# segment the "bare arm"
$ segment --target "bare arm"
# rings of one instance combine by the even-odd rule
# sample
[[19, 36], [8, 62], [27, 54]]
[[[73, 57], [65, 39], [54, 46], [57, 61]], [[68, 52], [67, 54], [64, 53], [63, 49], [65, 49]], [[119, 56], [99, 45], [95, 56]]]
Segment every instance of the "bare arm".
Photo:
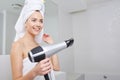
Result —
[[60, 71], [60, 68], [58, 56], [56, 54], [51, 57], [51, 61], [53, 66], [53, 69], [56, 71]]
[[22, 47], [19, 45], [21, 44], [16, 43], [12, 45], [11, 54], [10, 55], [11, 59], [12, 73], [13, 80], [33, 80], [35, 76], [36, 77], [38, 75], [43, 75], [51, 71], [51, 64], [49, 60], [50, 59], [45, 59], [40, 62], [29, 72], [25, 75], [23, 77], [22, 69], [23, 71], [23, 64], [22, 60], [23, 62]]
[[35, 75], [35, 73], [31, 71], [32, 72], [28, 74], [23, 77], [22, 72], [23, 65], [22, 60], [23, 60], [22, 57], [22, 49], [19, 43], [14, 43], [12, 46], [10, 57], [11, 59], [12, 73], [13, 80], [33, 80], [33, 79]]
[[[58, 71], [60, 70], [59, 60], [57, 55], [56, 54], [52, 56], [51, 59], [52, 64], [53, 68], [53, 70]], [[43, 35], [43, 39], [46, 43], [50, 44], [53, 44], [53, 40], [51, 36], [47, 34], [45, 34]]]

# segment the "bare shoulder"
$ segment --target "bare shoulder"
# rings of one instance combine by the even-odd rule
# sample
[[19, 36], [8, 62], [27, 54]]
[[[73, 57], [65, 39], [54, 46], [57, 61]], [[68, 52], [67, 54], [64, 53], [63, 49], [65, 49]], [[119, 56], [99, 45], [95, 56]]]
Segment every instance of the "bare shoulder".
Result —
[[21, 41], [15, 41], [17, 42], [13, 42], [12, 45], [11, 50], [11, 54], [21, 53], [22, 51], [22, 45], [23, 45]]
[[22, 42], [21, 41], [17, 41], [12, 43], [12, 48], [16, 49], [20, 49], [22, 46]]

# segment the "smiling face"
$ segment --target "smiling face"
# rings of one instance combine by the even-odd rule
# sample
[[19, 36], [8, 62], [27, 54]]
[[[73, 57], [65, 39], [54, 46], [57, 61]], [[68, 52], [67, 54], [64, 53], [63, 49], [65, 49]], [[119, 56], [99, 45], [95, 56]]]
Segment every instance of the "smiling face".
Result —
[[26, 32], [31, 34], [31, 35], [35, 36], [39, 34], [43, 27], [43, 17], [39, 11], [35, 11], [28, 19], [25, 24], [26, 30]]

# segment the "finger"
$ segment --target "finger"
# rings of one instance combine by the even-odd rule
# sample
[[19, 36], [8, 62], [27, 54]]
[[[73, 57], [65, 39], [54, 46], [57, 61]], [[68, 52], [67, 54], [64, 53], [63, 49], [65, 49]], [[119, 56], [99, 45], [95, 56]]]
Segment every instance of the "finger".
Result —
[[49, 69], [45, 71], [44, 70], [43, 75], [47, 74], [52, 70], [50, 69]]
[[43, 66], [42, 71], [46, 71], [51, 69], [51, 65], [48, 65], [44, 67]]
[[42, 74], [45, 74], [51, 71], [52, 69], [51, 70], [51, 65], [47, 63], [45, 64], [48, 64], [41, 67]]
[[44, 60], [39, 63], [41, 64], [39, 64], [42, 69], [49, 66], [51, 67], [50, 59], [48, 58], [44, 59]]
[[49, 35], [45, 33], [44, 36], [46, 37], [50, 36]]
[[47, 70], [48, 69], [52, 67], [50, 62], [47, 62], [45, 63], [41, 66], [42, 68]]
[[50, 61], [50, 60], [51, 59], [47, 58], [41, 61], [40, 62], [40, 63], [44, 64]]

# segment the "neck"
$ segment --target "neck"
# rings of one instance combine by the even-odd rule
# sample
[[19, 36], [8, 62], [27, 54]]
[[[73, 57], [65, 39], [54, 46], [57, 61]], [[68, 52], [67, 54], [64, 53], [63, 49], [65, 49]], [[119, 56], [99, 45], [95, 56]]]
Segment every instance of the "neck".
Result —
[[31, 42], [35, 42], [35, 36], [27, 33], [25, 33], [24, 37], [23, 37], [25, 41], [29, 42], [33, 41]]

